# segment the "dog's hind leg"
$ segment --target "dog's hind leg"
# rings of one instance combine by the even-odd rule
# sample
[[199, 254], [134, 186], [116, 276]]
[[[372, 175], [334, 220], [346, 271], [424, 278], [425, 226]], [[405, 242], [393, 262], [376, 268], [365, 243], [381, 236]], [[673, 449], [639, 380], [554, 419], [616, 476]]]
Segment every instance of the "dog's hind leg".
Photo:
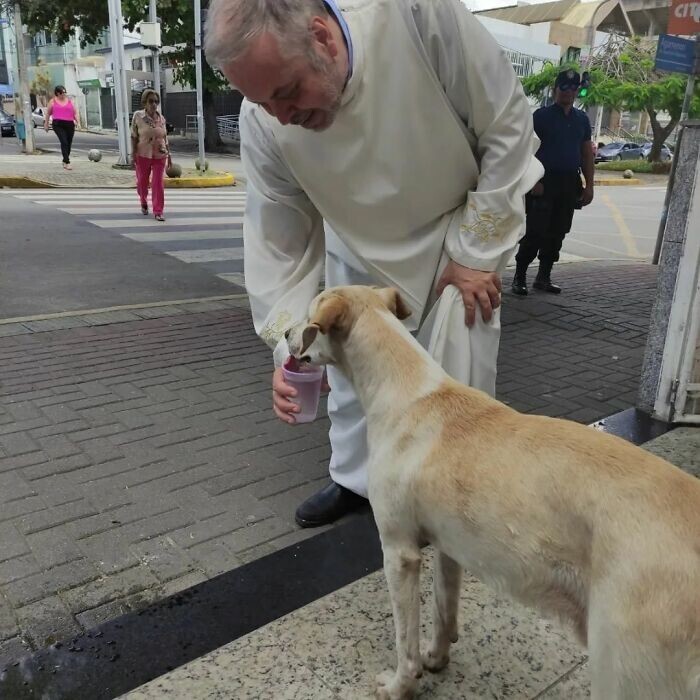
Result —
[[444, 553], [438, 551], [435, 558], [433, 592], [433, 637], [427, 652], [423, 657], [423, 664], [426, 669], [432, 672], [436, 672], [444, 668], [449, 662], [450, 645], [458, 640], [458, 607], [462, 569], [460, 565]]
[[420, 548], [416, 545], [390, 544], [383, 540], [384, 560], [384, 567], [392, 605], [395, 628], [398, 665], [395, 672], [388, 671], [377, 678], [377, 697], [383, 700], [405, 700], [413, 698], [417, 684], [417, 679], [423, 674], [419, 648], [419, 621], [420, 605], [419, 584], [421, 560]]

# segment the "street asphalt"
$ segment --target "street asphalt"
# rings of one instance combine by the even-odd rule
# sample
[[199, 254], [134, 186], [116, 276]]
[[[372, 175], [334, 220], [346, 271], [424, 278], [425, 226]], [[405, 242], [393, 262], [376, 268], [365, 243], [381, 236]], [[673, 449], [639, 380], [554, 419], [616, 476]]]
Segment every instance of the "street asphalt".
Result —
[[3, 292], [0, 296], [0, 319], [33, 315], [135, 304], [189, 299], [231, 294], [236, 290], [227, 282], [211, 274], [199, 266], [186, 263], [118, 235], [113, 235], [75, 216], [20, 200], [0, 191], [1, 228], [0, 243], [0, 276]]

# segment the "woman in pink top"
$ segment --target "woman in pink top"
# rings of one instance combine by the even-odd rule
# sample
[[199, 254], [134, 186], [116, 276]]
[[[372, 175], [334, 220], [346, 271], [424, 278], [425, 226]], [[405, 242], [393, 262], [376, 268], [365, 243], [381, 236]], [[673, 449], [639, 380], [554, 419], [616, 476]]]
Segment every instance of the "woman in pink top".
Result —
[[75, 129], [78, 125], [77, 111], [69, 98], [63, 85], [57, 85], [54, 91], [54, 97], [50, 101], [45, 114], [44, 128], [48, 133], [49, 127], [49, 119], [53, 116], [52, 126], [60, 142], [63, 160], [63, 168], [71, 171], [70, 155]]
[[149, 88], [142, 93], [141, 102], [144, 109], [134, 112], [131, 129], [132, 149], [136, 169], [137, 189], [141, 204], [141, 210], [144, 215], [149, 214], [147, 197], [148, 199], [149, 177], [151, 182], [153, 210], [156, 220], [164, 222], [164, 172], [168, 156], [168, 144], [165, 118], [158, 111], [159, 98], [157, 92]]

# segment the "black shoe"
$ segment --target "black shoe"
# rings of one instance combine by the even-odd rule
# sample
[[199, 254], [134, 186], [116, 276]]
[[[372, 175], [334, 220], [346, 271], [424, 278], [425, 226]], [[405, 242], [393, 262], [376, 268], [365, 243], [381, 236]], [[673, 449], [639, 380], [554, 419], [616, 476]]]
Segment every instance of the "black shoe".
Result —
[[317, 527], [334, 522], [348, 513], [357, 510], [369, 502], [366, 499], [332, 481], [328, 486], [311, 496], [298, 507], [295, 516], [296, 523], [303, 528]]
[[527, 285], [525, 276], [520, 276], [516, 274], [514, 277], [512, 284], [512, 290], [513, 294], [520, 296], [526, 296], [528, 293]]
[[543, 291], [554, 294], [560, 294], [562, 290], [560, 286], [553, 284], [549, 278], [541, 278], [537, 277], [532, 287], [538, 290]]

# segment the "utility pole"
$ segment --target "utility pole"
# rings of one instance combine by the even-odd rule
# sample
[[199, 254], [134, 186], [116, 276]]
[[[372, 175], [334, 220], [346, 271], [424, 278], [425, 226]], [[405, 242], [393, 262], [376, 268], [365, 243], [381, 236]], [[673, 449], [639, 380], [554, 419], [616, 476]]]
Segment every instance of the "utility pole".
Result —
[[694, 70], [688, 76], [680, 120], [681, 123], [686, 121], [688, 119], [690, 106], [693, 96], [695, 84], [696, 76], [700, 71], [700, 32], [695, 35], [695, 45], [694, 49], [695, 55], [695, 61]]
[[15, 40], [17, 55], [17, 70], [19, 82], [20, 96], [22, 107], [22, 116], [24, 124], [25, 136], [25, 152], [29, 154], [33, 154], [35, 150], [35, 146], [31, 104], [23, 32], [20, 5], [15, 1], [14, 10]]
[[202, 89], [202, 59], [201, 52], [202, 48], [201, 25], [201, 0], [194, 0], [195, 42], [196, 83], [197, 107], [198, 141], [199, 158], [200, 166], [199, 172], [202, 176], [205, 171], [204, 128], [203, 100]]
[[695, 56], [693, 70], [688, 76], [679, 125], [677, 140], [669, 178], [667, 185], [665, 197], [657, 233], [657, 238], [651, 264], [657, 265], [659, 261], [664, 238], [668, 215], [668, 210], [673, 188], [674, 187], [678, 153], [683, 135], [684, 123], [688, 120], [690, 105], [693, 97], [696, 75], [700, 74], [700, 33], [695, 33]]
[[[162, 100], [161, 90], [160, 69], [160, 55], [158, 47], [153, 47], [152, 50], [153, 65], [154, 81], [154, 89], [159, 96]], [[149, 5], [149, 22], [157, 23], [158, 19], [157, 20], [156, 0], [150, 0]]]
[[113, 78], [116, 101], [118, 141], [119, 145], [119, 159], [114, 167], [123, 168], [130, 167], [129, 158], [129, 150], [130, 146], [128, 117], [129, 109], [124, 71], [123, 22], [121, 7], [121, 0], [108, 0], [113, 63]]

